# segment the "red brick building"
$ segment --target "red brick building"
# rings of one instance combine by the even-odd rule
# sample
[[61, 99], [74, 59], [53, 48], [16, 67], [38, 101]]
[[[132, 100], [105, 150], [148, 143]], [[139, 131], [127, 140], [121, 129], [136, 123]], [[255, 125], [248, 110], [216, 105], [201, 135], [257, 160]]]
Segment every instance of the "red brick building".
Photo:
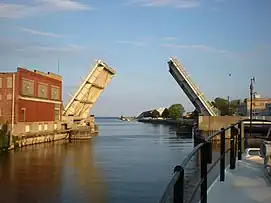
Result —
[[14, 119], [14, 123], [21, 122], [45, 122], [52, 121], [61, 120], [62, 104], [62, 80], [61, 76], [51, 73], [45, 73], [38, 71], [32, 71], [22, 68], [17, 68], [17, 72], [11, 73], [0, 73], [0, 124], [7, 121], [11, 124]]

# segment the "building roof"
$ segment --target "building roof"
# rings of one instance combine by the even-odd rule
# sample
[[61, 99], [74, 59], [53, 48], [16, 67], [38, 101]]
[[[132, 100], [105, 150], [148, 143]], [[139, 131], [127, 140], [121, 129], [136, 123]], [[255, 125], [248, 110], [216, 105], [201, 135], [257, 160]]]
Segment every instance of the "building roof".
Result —
[[35, 70], [33, 71], [25, 68], [19, 67], [18, 66], [17, 71], [23, 71], [30, 72], [41, 75], [45, 77], [47, 77], [57, 80], [62, 81], [62, 76], [59, 75], [54, 73], [49, 72], [45, 73], [47, 72], [38, 71], [40, 70]]
[[0, 75], [9, 75], [14, 73], [16, 72], [0, 72]]
[[166, 108], [164, 107], [159, 107], [161, 108], [154, 109], [147, 111], [142, 112], [137, 118], [150, 117], [151, 117], [152, 112], [156, 110], [157, 111], [158, 111], [160, 115], [160, 117]]
[[157, 109], [154, 110], [157, 110], [160, 114], [161, 115], [164, 111], [166, 108], [165, 107], [161, 107]]
[[[271, 103], [271, 98], [253, 98], [253, 101], [270, 101]], [[244, 99], [244, 103], [248, 102], [252, 99], [249, 98], [245, 98], [247, 99]]]

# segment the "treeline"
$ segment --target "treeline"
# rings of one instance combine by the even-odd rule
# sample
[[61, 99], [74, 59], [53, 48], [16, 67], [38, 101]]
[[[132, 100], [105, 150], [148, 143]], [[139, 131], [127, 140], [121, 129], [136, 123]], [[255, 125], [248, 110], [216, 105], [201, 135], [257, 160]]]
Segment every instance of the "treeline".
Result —
[[[221, 117], [222, 116], [229, 115], [233, 115], [237, 114], [237, 109], [240, 104], [241, 104], [241, 100], [239, 99], [229, 101], [228, 99], [220, 98], [222, 97], [217, 97], [211, 102], [213, 106], [217, 108], [220, 112]], [[169, 107], [170, 108], [165, 108], [163, 112], [160, 115], [159, 111], [155, 110], [154, 110], [149, 113], [151, 114], [145, 117], [148, 117], [157, 118], [161, 117], [166, 119], [168, 118], [172, 119], [176, 119], [183, 118], [184, 116], [185, 110], [182, 104], [174, 104]], [[187, 118], [197, 118], [198, 114], [197, 110], [194, 110], [193, 112], [185, 116]]]
[[213, 106], [217, 108], [220, 112], [221, 117], [222, 116], [229, 115], [234, 115], [236, 114], [238, 109], [237, 109], [240, 104], [241, 104], [241, 100], [239, 99], [229, 101], [228, 99], [220, 98], [222, 97], [218, 97], [213, 101], [211, 102]]
[[169, 107], [170, 108], [165, 108], [161, 115], [160, 115], [159, 111], [155, 110], [152, 111], [150, 117], [154, 118], [158, 118], [161, 117], [165, 119], [169, 118], [172, 119], [177, 119], [182, 117], [185, 112], [185, 110], [182, 104], [174, 104]]

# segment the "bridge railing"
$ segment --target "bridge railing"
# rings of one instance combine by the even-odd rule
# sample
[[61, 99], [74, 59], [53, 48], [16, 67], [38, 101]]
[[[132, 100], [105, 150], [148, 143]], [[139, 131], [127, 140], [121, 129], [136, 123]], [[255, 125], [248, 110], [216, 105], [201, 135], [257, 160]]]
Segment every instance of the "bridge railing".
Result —
[[211, 116], [215, 116], [216, 114], [216, 113], [212, 104], [208, 102], [204, 95], [195, 84], [187, 73], [182, 66], [175, 56], [174, 58], [171, 58], [171, 63], [172, 61], [174, 65], [179, 71], [179, 72], [185, 80], [195, 94], [202, 104], [206, 109]]
[[[200, 143], [198, 143], [189, 155], [183, 160], [182, 164], [175, 166], [172, 177], [163, 194], [159, 202], [160, 203], [188, 203], [196, 201], [201, 201], [201, 203], [207, 203], [207, 191], [209, 186], [214, 182], [218, 174], [221, 181], [225, 181], [225, 169], [228, 164], [230, 169], [235, 169], [236, 159], [241, 160], [242, 157], [244, 132], [244, 121], [250, 121], [248, 118], [237, 122], [225, 128], [223, 128], [218, 132], [206, 139], [202, 139]], [[259, 121], [267, 121], [265, 120], [256, 120]]]

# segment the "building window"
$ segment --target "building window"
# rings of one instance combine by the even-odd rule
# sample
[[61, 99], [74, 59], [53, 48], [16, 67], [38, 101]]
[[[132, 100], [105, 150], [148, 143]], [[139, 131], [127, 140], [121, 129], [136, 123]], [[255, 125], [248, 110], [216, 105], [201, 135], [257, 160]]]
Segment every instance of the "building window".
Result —
[[0, 79], [0, 88], [2, 88], [2, 83], [3, 79], [1, 77]]
[[2, 94], [0, 92], [0, 102], [2, 99]]
[[51, 90], [51, 99], [55, 100], [59, 100], [60, 96], [59, 98], [59, 88], [57, 87], [52, 87]]
[[26, 96], [33, 96], [34, 94], [34, 81], [23, 79], [22, 82], [22, 94]]
[[39, 124], [38, 126], [38, 130], [41, 131], [42, 131], [42, 124]]
[[7, 88], [12, 88], [12, 77], [7, 77], [6, 84]]
[[60, 109], [59, 108], [55, 108], [54, 111], [54, 113], [55, 121], [59, 121], [60, 119]]
[[30, 132], [30, 126], [29, 125], [25, 125], [25, 132]]
[[7, 95], [7, 100], [12, 100], [12, 95], [13, 94], [9, 93]]
[[44, 98], [48, 98], [48, 86], [44, 84], [38, 84], [38, 97]]
[[20, 111], [20, 122], [25, 122], [25, 113], [26, 109], [24, 108], [23, 107]]

